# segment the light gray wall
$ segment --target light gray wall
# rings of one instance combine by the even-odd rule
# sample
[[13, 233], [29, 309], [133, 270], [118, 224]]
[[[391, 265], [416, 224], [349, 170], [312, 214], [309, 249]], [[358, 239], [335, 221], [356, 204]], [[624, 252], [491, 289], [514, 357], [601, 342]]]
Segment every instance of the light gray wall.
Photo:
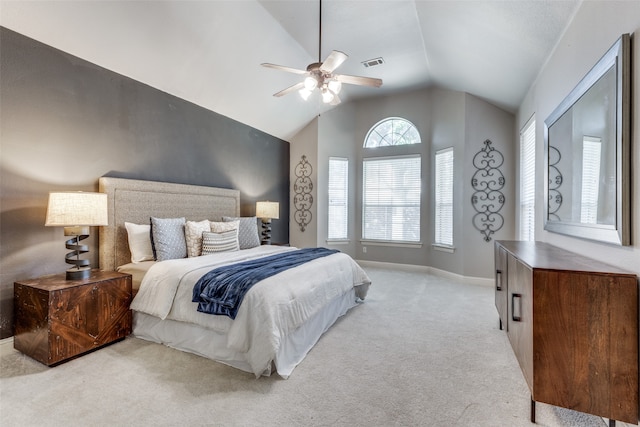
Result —
[[[392, 155], [420, 154], [422, 159], [422, 189], [432, 189], [432, 171], [430, 157], [432, 152], [430, 142], [432, 111], [431, 95], [429, 90], [421, 90], [403, 94], [367, 99], [356, 102], [356, 118], [354, 132], [354, 139], [358, 148], [357, 159], [358, 168], [356, 202], [356, 235], [358, 239], [356, 246], [357, 259], [375, 261], [417, 265], [429, 265], [430, 239], [430, 190], [423, 191], [423, 205], [421, 209], [421, 248], [406, 248], [400, 247], [378, 246], [360, 242], [362, 235], [362, 164], [363, 158], [372, 157], [382, 157]], [[388, 117], [401, 117], [410, 121], [415, 125], [419, 132], [422, 140], [421, 144], [392, 147], [382, 147], [374, 149], [362, 148], [367, 134], [376, 123]], [[362, 251], [366, 247], [367, 252]]]
[[[318, 228], [318, 222], [323, 220], [318, 214], [318, 158], [318, 117], [311, 122], [300, 132], [294, 136], [290, 142], [290, 216], [291, 220], [289, 224], [289, 243], [293, 246], [300, 248], [311, 247], [315, 247], [319, 245], [317, 238]], [[303, 231], [300, 226], [296, 221], [296, 207], [294, 202], [296, 177], [296, 167], [301, 160], [302, 156], [306, 156], [306, 160], [311, 164], [312, 169], [311, 180], [313, 184], [312, 195], [313, 199], [313, 203], [310, 210], [311, 220]]]
[[[357, 229], [356, 224], [356, 205], [354, 196], [357, 192], [357, 171], [358, 166], [356, 160], [357, 150], [352, 131], [356, 113], [354, 103], [348, 103], [319, 116], [318, 142], [318, 215], [317, 242], [318, 246], [324, 246], [337, 249], [355, 258]], [[349, 179], [348, 186], [349, 192], [348, 215], [348, 242], [327, 242], [328, 228], [328, 183], [329, 157], [340, 157], [349, 159]]]
[[[454, 206], [463, 207], [467, 202], [467, 208], [471, 208], [465, 193], [466, 183], [460, 172], [465, 156], [465, 146], [466, 130], [465, 125], [466, 97], [464, 93], [432, 88], [430, 109], [432, 116], [431, 145], [433, 154], [430, 159], [430, 169], [435, 171], [435, 152], [450, 147], [454, 147], [454, 168], [459, 179], [454, 179]], [[463, 251], [459, 250], [453, 253], [438, 251], [429, 246], [429, 253], [430, 265], [441, 270], [462, 274], [464, 270], [464, 262]], [[459, 248], [464, 248], [465, 234], [460, 232], [465, 216], [464, 209], [456, 208], [453, 212], [454, 229], [453, 238], [454, 247]], [[428, 191], [429, 197], [425, 201], [427, 210], [429, 214], [427, 218], [433, 218], [435, 210], [435, 191]], [[427, 232], [427, 243], [434, 242], [434, 233], [433, 226], [429, 226]], [[432, 224], [433, 220], [427, 223]]]
[[[465, 154], [463, 162], [463, 199], [461, 211], [463, 215], [462, 224], [463, 235], [460, 247], [464, 249], [463, 275], [469, 277], [492, 277], [494, 273], [493, 252], [494, 240], [512, 239], [514, 235], [515, 189], [515, 147], [519, 142], [513, 138], [514, 120], [513, 115], [474, 96], [467, 94], [465, 98], [466, 104], [465, 135]], [[472, 208], [471, 201], [474, 191], [470, 183], [473, 176], [477, 170], [473, 162], [474, 157], [484, 146], [484, 142], [487, 138], [492, 142], [491, 146], [502, 155], [504, 162], [499, 168], [505, 179], [504, 187], [500, 190], [505, 197], [505, 201], [500, 211], [490, 217], [492, 221], [504, 220], [502, 228], [495, 227], [495, 234], [489, 235], [490, 241], [485, 240], [483, 235], [473, 226], [474, 217], [477, 212]]]
[[[491, 277], [493, 273], [493, 240], [498, 239], [513, 239], [514, 216], [513, 115], [470, 95], [460, 92], [431, 88], [398, 95], [372, 98], [343, 105], [319, 117], [292, 140], [291, 151], [291, 178], [293, 183], [295, 165], [303, 153], [312, 160], [314, 169], [314, 225], [305, 234], [297, 230], [295, 222], [291, 220], [290, 241], [296, 246], [332, 246], [327, 244], [327, 206], [328, 160], [330, 156], [348, 157], [350, 164], [350, 204], [349, 245], [334, 245], [357, 259], [384, 262], [428, 266], [470, 277]], [[423, 193], [421, 215], [421, 247], [380, 246], [362, 242], [362, 160], [366, 157], [378, 157], [400, 154], [420, 154], [422, 158], [422, 177]], [[473, 156], [481, 149], [486, 138], [492, 140], [493, 146], [503, 154], [506, 163], [501, 167], [507, 183], [504, 189], [506, 201], [501, 213], [505, 219], [504, 227], [487, 243], [472, 224], [474, 212], [471, 203], [471, 176], [475, 170], [472, 165]], [[433, 187], [434, 155], [437, 150], [454, 146], [454, 166], [456, 179], [454, 185], [454, 254], [433, 249], [432, 244], [434, 237], [434, 196]], [[367, 133], [377, 122], [389, 117], [403, 117], [416, 125], [422, 137], [422, 144], [418, 145], [364, 149], [363, 144]], [[290, 214], [293, 219], [295, 208], [292, 201]], [[315, 230], [315, 242], [312, 234]]]
[[[527, 94], [518, 111], [516, 125], [516, 132], [524, 126], [529, 118], [535, 113], [536, 126], [536, 240], [545, 241], [583, 255], [593, 257], [608, 263], [640, 274], [640, 171], [640, 122], [638, 112], [640, 108], [640, 75], [638, 71], [640, 62], [640, 42], [637, 37], [640, 32], [640, 1], [621, 1], [591, 2], [587, 1], [582, 3], [572, 22]], [[548, 232], [543, 229], [544, 189], [544, 157], [543, 124], [545, 120], [608, 49], [623, 33], [632, 33], [632, 132], [632, 213], [631, 217], [632, 235], [632, 246], [620, 247]]]

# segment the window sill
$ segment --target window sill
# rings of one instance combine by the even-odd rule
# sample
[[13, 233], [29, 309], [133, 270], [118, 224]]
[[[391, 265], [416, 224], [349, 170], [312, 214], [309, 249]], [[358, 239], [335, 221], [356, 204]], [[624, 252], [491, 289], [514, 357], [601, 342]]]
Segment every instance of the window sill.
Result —
[[422, 242], [399, 242], [393, 241], [371, 240], [360, 240], [360, 243], [364, 245], [375, 246], [395, 247], [414, 248], [422, 248], [423, 245]]
[[329, 245], [348, 245], [350, 242], [350, 240], [348, 239], [327, 239], [326, 242]]
[[438, 244], [435, 243], [431, 245], [434, 250], [449, 253], [454, 253], [455, 251], [455, 247], [453, 246]]

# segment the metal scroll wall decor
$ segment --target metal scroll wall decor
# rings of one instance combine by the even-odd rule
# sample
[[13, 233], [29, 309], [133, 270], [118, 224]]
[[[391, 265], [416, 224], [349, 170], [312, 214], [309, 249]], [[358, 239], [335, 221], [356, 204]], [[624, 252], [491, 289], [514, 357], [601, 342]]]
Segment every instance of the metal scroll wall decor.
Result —
[[562, 206], [563, 198], [560, 188], [563, 182], [563, 176], [558, 167], [557, 166], [561, 159], [561, 153], [556, 147], [550, 146], [548, 148], [549, 163], [548, 170], [549, 175], [548, 180], [549, 180], [548, 195], [548, 220], [560, 221], [561, 219], [558, 214], [559, 209]]
[[493, 234], [502, 228], [504, 224], [504, 219], [500, 212], [505, 202], [505, 197], [501, 190], [505, 187], [505, 178], [499, 168], [504, 164], [504, 156], [497, 150], [491, 146], [492, 142], [489, 140], [484, 140], [484, 147], [473, 157], [473, 165], [477, 170], [474, 174], [471, 181], [472, 186], [475, 191], [472, 196], [471, 201], [476, 213], [473, 217], [473, 225], [482, 234], [485, 241], [489, 242]]
[[312, 216], [311, 207], [313, 203], [313, 195], [312, 197], [313, 184], [311, 179], [312, 167], [304, 154], [295, 168], [295, 172], [296, 178], [294, 184], [294, 206], [296, 210], [294, 215], [294, 219], [299, 226], [301, 232], [304, 232], [307, 226], [312, 220]]

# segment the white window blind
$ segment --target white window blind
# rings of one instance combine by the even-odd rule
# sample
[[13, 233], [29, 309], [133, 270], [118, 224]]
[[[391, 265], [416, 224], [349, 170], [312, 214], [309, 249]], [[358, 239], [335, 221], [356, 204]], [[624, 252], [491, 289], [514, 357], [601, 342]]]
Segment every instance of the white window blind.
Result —
[[368, 158], [363, 160], [363, 239], [401, 242], [420, 242], [421, 159], [420, 155], [380, 158]]
[[584, 136], [583, 141], [582, 172], [581, 212], [581, 223], [590, 224], [596, 224], [597, 222], [599, 192], [600, 180], [601, 150], [601, 139], [599, 138]]
[[533, 117], [521, 131], [520, 136], [520, 221], [519, 240], [533, 241], [535, 238], [535, 121]]
[[435, 160], [435, 243], [441, 245], [453, 246], [453, 175], [454, 155], [453, 148], [436, 151]]
[[331, 157], [329, 160], [329, 177], [328, 194], [329, 199], [328, 206], [328, 239], [348, 239], [348, 158], [341, 158]]

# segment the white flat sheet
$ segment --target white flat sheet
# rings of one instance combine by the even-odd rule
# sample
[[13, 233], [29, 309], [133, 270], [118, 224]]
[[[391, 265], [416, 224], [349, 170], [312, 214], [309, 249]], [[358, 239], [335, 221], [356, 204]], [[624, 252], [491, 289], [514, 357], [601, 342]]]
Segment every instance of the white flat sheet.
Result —
[[145, 262], [134, 263], [130, 263], [117, 267], [116, 271], [132, 275], [132, 289], [137, 292], [140, 286], [142, 280], [144, 276], [147, 272], [151, 266], [155, 264], [155, 261], [143, 261]]
[[193, 286], [200, 277], [210, 270], [223, 265], [296, 249], [276, 246], [261, 246], [253, 249], [204, 256], [159, 262], [150, 267], [131, 306], [133, 310], [164, 319], [192, 323], [225, 334], [227, 348], [239, 353], [244, 353], [253, 373], [258, 376], [267, 370], [278, 352], [283, 339], [319, 312], [328, 304], [351, 289], [355, 289], [355, 295], [364, 300], [371, 281], [366, 274], [348, 255], [339, 253], [314, 260], [266, 279], [254, 285], [246, 295], [235, 319], [196, 312], [197, 303], [191, 302]]

